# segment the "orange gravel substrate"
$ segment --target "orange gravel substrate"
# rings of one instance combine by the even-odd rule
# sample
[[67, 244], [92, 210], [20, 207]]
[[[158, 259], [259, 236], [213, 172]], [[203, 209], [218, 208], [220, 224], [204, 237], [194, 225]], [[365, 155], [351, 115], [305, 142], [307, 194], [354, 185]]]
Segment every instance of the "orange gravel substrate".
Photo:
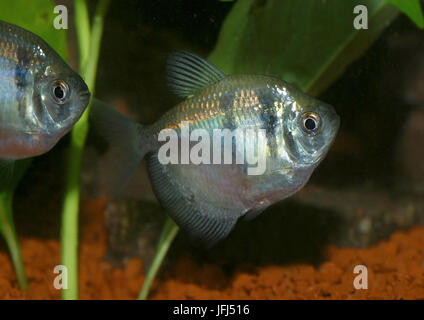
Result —
[[[163, 272], [161, 279], [153, 287], [151, 298], [156, 299], [424, 299], [424, 227], [416, 227], [406, 232], [402, 231], [393, 234], [391, 238], [367, 249], [360, 249], [328, 247], [325, 262], [318, 268], [307, 264], [275, 265], [255, 268], [240, 265], [232, 276], [225, 275], [216, 265], [198, 265], [187, 255], [179, 258]], [[106, 248], [106, 235], [103, 225], [103, 210], [106, 202], [100, 201], [84, 201], [83, 212], [86, 218], [81, 228], [80, 259], [80, 298], [85, 299], [135, 299], [144, 280], [142, 262], [138, 259], [133, 259], [126, 264], [125, 268], [114, 268], [103, 259]], [[31, 289], [29, 293], [19, 291], [16, 278], [6, 250], [0, 251], [0, 299], [60, 299], [60, 292], [53, 287], [54, 273], [54, 266], [60, 264], [60, 243], [54, 239], [22, 238], [21, 243], [24, 260], [30, 283]], [[368, 290], [356, 290], [353, 286], [354, 276], [353, 271], [354, 265], [366, 265], [368, 269]]]

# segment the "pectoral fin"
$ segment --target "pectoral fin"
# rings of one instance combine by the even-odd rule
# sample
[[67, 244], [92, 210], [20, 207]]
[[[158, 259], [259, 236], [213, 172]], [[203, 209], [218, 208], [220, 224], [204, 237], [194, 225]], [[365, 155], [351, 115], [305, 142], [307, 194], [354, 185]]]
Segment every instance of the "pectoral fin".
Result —
[[251, 221], [252, 220], [262, 213], [267, 207], [259, 207], [261, 208], [252, 209], [247, 212], [243, 217], [243, 220], [247, 221]]
[[201, 242], [207, 247], [211, 247], [218, 242], [228, 236], [228, 235], [233, 228], [239, 216], [237, 212], [232, 212], [216, 208], [212, 205], [203, 203], [194, 199], [190, 199], [183, 193], [182, 188], [177, 182], [171, 180], [164, 166], [158, 161], [157, 154], [153, 154], [149, 158], [148, 164], [150, 177], [154, 191], [160, 202], [169, 212], [174, 221], [195, 240]]

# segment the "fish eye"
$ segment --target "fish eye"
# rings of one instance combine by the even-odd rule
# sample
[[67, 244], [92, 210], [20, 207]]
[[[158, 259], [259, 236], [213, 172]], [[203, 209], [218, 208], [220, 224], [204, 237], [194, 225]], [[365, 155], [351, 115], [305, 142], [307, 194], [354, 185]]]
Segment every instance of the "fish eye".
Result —
[[64, 81], [62, 80], [56, 80], [53, 82], [52, 89], [52, 96], [55, 101], [59, 104], [63, 104], [66, 103], [69, 97], [70, 93], [69, 85]]
[[319, 115], [317, 113], [313, 112], [307, 112], [302, 115], [303, 123], [303, 127], [302, 127], [305, 132], [310, 135], [314, 135], [318, 133], [321, 126], [321, 119]]

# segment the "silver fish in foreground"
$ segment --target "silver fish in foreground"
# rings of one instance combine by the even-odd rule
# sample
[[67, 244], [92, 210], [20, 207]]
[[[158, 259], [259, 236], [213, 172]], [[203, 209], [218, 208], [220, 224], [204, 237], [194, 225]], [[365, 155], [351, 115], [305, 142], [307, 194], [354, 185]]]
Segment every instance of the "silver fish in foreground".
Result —
[[32, 33], [17, 26], [0, 21], [0, 159], [2, 159], [2, 169], [12, 166], [14, 160], [36, 156], [44, 153], [51, 149], [61, 137], [68, 132], [80, 117], [88, 104], [90, 97], [90, 93], [87, 86], [81, 77], [68, 66], [61, 58], [44, 40]]
[[[133, 122], [106, 105], [97, 102], [93, 106], [91, 117], [99, 132], [104, 134], [110, 143], [110, 155], [115, 155], [113, 169], [116, 176], [113, 184], [119, 187], [125, 184], [141, 159], [147, 155], [150, 178], [156, 196], [178, 225], [196, 239], [209, 247], [226, 237], [240, 217], [252, 218], [274, 203], [292, 195], [303, 187], [316, 167], [325, 156], [337, 133], [339, 126], [339, 118], [332, 107], [305, 94], [290, 84], [273, 77], [254, 75], [226, 75], [210, 63], [195, 55], [187, 52], [176, 52], [169, 57], [167, 67], [169, 85], [174, 92], [186, 99], [161, 117], [157, 122], [150, 126], [143, 126]], [[265, 129], [265, 139], [261, 149], [257, 142], [243, 148], [254, 148], [256, 156], [263, 156], [266, 161], [266, 168], [261, 175], [248, 175], [249, 164], [235, 164], [237, 148], [232, 146], [233, 157], [232, 164], [162, 164], [158, 157], [158, 152], [164, 143], [157, 140], [162, 129], [174, 129], [182, 143], [182, 121], [188, 121], [191, 133], [195, 129], [205, 129], [212, 137], [214, 129]]]

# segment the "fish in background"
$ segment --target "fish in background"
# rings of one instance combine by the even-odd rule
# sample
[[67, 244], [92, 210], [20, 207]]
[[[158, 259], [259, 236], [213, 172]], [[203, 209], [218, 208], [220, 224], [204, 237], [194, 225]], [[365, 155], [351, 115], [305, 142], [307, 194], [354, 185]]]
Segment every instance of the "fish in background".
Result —
[[28, 31], [15, 25], [0, 21], [0, 180], [0, 185], [5, 186], [12, 175], [14, 160], [37, 156], [50, 150], [72, 127], [78, 120], [89, 103], [90, 95], [89, 89], [81, 77], [68, 66], [62, 59], [43, 39]]
[[[305, 185], [315, 168], [325, 156], [336, 136], [339, 126], [339, 117], [331, 106], [307, 95], [286, 82], [274, 77], [255, 75], [226, 75], [209, 62], [189, 52], [175, 52], [168, 57], [167, 68], [168, 83], [172, 91], [185, 100], [167, 112], [157, 122], [147, 127], [134, 122], [100, 101], [94, 100], [91, 112], [91, 121], [98, 132], [104, 136], [109, 143], [109, 157], [113, 162], [110, 166], [112, 176], [109, 187], [119, 189], [124, 186], [142, 158], [147, 157], [149, 175], [156, 196], [177, 224], [193, 238], [208, 247], [227, 237], [240, 217], [253, 218], [269, 206], [295, 193]], [[266, 158], [266, 168], [262, 175], [248, 175], [248, 164], [235, 164], [235, 153], [231, 164], [162, 164], [158, 157], [159, 148], [164, 144], [158, 140], [161, 129], [174, 129], [181, 141], [182, 120], [190, 122], [190, 132], [195, 129], [205, 129], [212, 137], [214, 129], [266, 129], [264, 148], [258, 148], [258, 142], [244, 148], [256, 148], [256, 155]], [[232, 153], [238, 152], [233, 145]]]

